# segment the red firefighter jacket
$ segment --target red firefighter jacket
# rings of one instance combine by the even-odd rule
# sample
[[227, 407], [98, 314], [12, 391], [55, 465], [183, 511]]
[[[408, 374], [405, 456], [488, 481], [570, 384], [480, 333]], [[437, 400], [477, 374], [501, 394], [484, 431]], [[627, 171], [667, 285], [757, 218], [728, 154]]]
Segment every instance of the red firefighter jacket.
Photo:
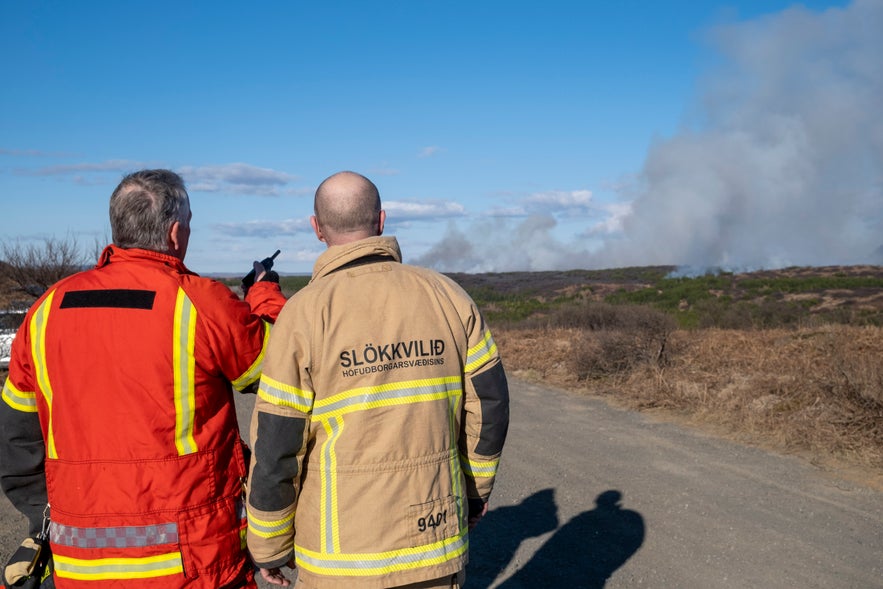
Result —
[[274, 319], [285, 300], [275, 283], [256, 283], [243, 304], [224, 284], [192, 274], [177, 258], [151, 251], [108, 247], [96, 267], [58, 282], [33, 305], [14, 340], [9, 372], [0, 403], [0, 421], [6, 433], [0, 443], [0, 477], [8, 497], [30, 518], [32, 529], [48, 494], [51, 511], [50, 539], [58, 588], [103, 587], [218, 588], [251, 576], [244, 548], [245, 522], [241, 483], [246, 473], [233, 400], [233, 388], [240, 392], [258, 381], [269, 332], [268, 320]]

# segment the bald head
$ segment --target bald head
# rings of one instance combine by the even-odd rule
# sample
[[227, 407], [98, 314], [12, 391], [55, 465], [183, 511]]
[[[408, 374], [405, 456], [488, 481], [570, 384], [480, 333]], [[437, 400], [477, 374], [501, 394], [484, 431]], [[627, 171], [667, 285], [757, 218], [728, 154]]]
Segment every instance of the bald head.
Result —
[[354, 172], [344, 171], [331, 176], [321, 183], [315, 194], [313, 225], [319, 239], [330, 245], [338, 245], [382, 234], [385, 216], [381, 208], [381, 203], [378, 188], [367, 178]]

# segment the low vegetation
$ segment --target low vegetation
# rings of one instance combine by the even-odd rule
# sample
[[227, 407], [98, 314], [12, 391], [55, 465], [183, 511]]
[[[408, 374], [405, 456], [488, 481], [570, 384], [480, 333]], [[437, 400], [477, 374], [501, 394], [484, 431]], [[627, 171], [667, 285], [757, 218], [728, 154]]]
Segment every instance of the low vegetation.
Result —
[[586, 394], [603, 396], [622, 407], [653, 412], [749, 443], [802, 456], [823, 467], [858, 477], [865, 483], [883, 489], [883, 269], [873, 267], [790, 269], [772, 272], [670, 278], [671, 269], [641, 269], [580, 273], [572, 283], [562, 282], [563, 273], [534, 273], [522, 295], [500, 288], [496, 294], [487, 291], [497, 285], [523, 282], [523, 276], [494, 277], [454, 275], [478, 300], [488, 316], [509, 372]]
[[[539, 380], [582, 394], [601, 396], [618, 405], [682, 421], [740, 441], [800, 456], [883, 490], [883, 268], [872, 266], [801, 268], [745, 273], [718, 272], [679, 277], [676, 268], [662, 266], [588, 271], [451, 274], [476, 300], [492, 327], [509, 373], [523, 378]], [[288, 297], [308, 283], [307, 276], [282, 276], [282, 290]], [[5, 303], [20, 301], [23, 291], [20, 280], [7, 283]], [[238, 292], [239, 278], [224, 281]]]

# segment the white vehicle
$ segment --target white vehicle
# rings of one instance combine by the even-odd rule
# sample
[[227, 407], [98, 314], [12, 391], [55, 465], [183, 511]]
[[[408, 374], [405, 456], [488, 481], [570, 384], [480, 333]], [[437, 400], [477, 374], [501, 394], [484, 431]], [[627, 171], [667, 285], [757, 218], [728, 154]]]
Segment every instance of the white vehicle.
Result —
[[9, 310], [0, 310], [0, 369], [7, 369], [10, 360], [11, 346], [17, 330], [16, 326], [21, 323], [25, 315], [26, 310], [16, 309]]
[[15, 334], [15, 330], [0, 330], [0, 368], [7, 368], [10, 360], [11, 347]]

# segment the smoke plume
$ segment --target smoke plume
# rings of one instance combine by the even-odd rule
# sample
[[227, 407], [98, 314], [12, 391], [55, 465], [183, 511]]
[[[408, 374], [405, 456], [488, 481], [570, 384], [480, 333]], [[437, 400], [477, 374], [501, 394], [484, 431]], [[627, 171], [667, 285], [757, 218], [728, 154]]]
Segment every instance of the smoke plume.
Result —
[[883, 116], [883, 1], [857, 0], [845, 7], [815, 12], [799, 6], [754, 20], [716, 27], [708, 32], [708, 41], [716, 53], [715, 65], [700, 79], [698, 100], [687, 123], [677, 135], [652, 144], [636, 181], [618, 195], [628, 212], [617, 221], [618, 233], [603, 236], [600, 245], [589, 246], [586, 241], [560, 242], [549, 225], [528, 217], [519, 229], [520, 236], [496, 247], [471, 247], [484, 257], [467, 270], [459, 262], [443, 256], [444, 242], [424, 257], [438, 267], [468, 271], [608, 267], [665, 264], [739, 269], [883, 262]]

